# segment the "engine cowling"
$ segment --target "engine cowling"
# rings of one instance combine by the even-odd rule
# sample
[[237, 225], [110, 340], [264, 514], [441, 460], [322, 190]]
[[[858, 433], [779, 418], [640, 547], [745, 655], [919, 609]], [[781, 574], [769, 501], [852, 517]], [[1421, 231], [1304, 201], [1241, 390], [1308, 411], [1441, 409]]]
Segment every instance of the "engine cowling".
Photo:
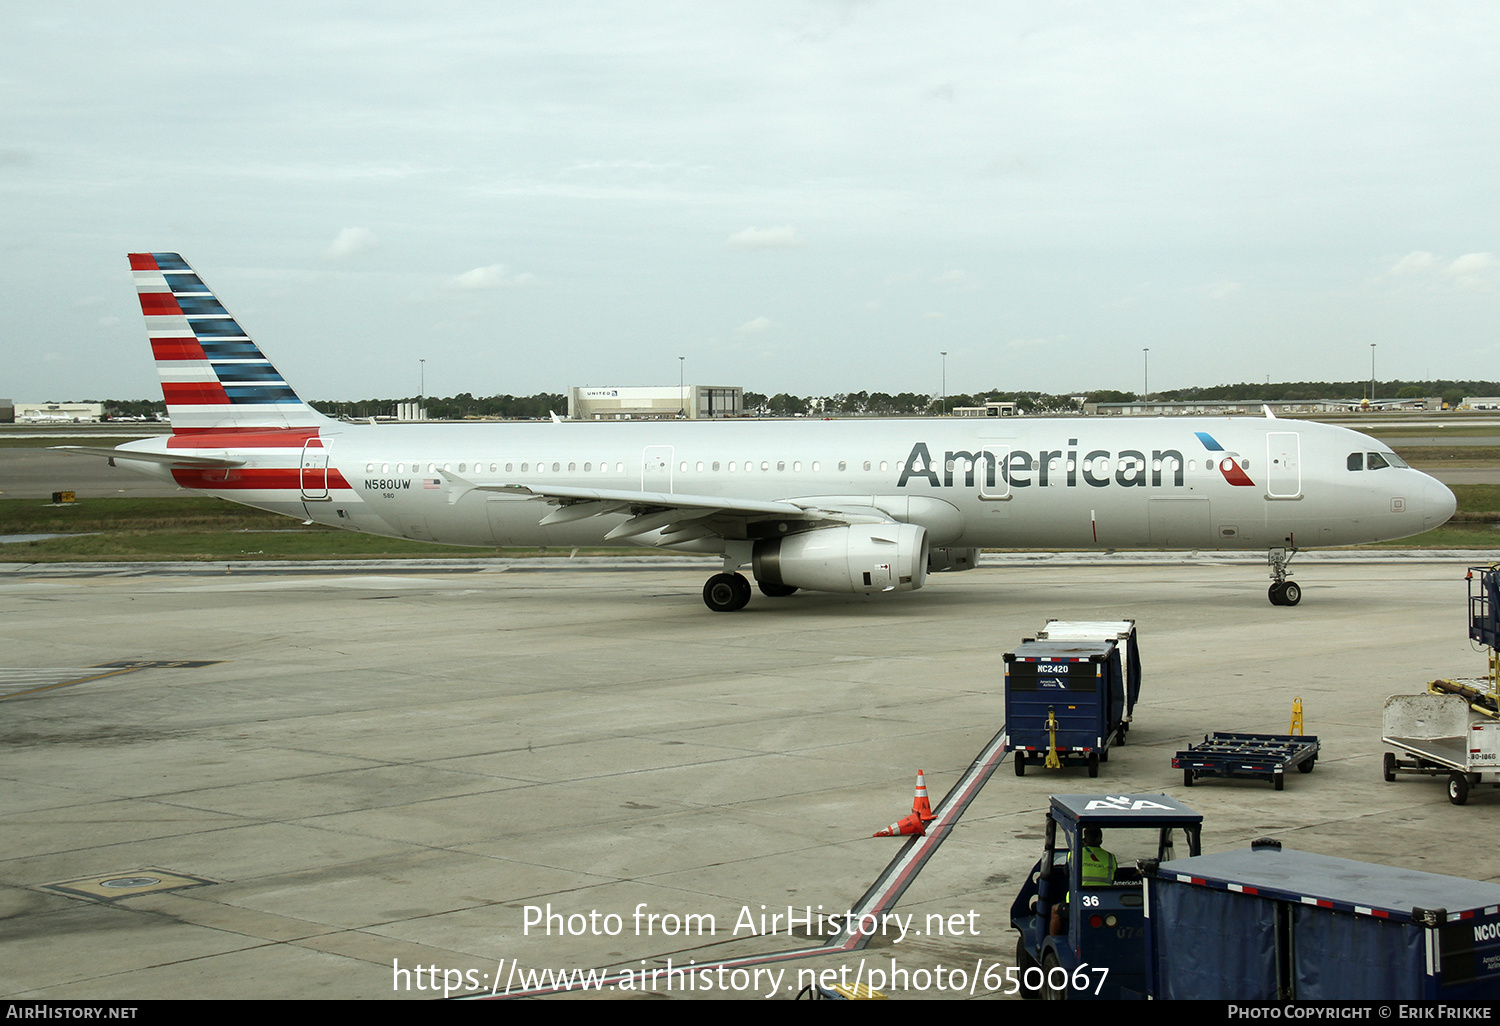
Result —
[[981, 550], [976, 548], [932, 547], [928, 551], [927, 569], [929, 573], [946, 572], [957, 572], [973, 569], [978, 565]]
[[925, 528], [914, 524], [884, 523], [825, 528], [757, 542], [752, 553], [755, 578], [763, 584], [839, 593], [870, 593], [917, 590], [925, 583], [928, 549]]

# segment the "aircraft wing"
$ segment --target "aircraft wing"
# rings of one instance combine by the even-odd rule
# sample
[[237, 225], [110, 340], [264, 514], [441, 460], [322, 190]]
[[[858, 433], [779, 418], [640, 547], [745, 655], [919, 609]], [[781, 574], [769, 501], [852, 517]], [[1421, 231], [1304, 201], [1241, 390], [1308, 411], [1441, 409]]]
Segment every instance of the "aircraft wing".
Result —
[[182, 455], [170, 453], [160, 453], [98, 447], [76, 446], [54, 446], [50, 448], [68, 453], [104, 457], [113, 461], [119, 459], [161, 464], [167, 466], [210, 468], [227, 468], [243, 466], [246, 460], [229, 456]]
[[895, 522], [889, 517], [827, 510], [790, 501], [770, 501], [731, 497], [511, 483], [473, 483], [451, 472], [441, 472], [451, 485], [450, 504], [472, 491], [492, 492], [527, 497], [559, 507], [539, 520], [542, 525], [555, 525], [613, 513], [628, 513], [632, 517], [609, 532], [605, 540], [627, 540], [660, 530], [665, 544], [716, 534], [725, 534], [729, 524], [741, 525], [752, 520], [797, 520], [808, 524], [827, 523], [851, 524]]

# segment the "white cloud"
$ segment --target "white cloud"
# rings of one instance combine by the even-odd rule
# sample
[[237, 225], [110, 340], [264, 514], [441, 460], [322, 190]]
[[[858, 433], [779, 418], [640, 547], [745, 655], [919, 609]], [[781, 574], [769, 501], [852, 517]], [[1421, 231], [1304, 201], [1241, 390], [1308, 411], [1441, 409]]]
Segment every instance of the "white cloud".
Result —
[[527, 271], [511, 275], [507, 264], [494, 264], [488, 266], [475, 268], [456, 276], [447, 283], [449, 288], [465, 290], [493, 290], [517, 288], [541, 284], [541, 279]]
[[1500, 278], [1500, 262], [1490, 252], [1480, 252], [1463, 255], [1457, 258], [1446, 268], [1445, 273], [1450, 276], [1458, 287], [1468, 290], [1485, 291], [1494, 288]]
[[1400, 259], [1390, 269], [1388, 273], [1395, 275], [1399, 275], [1421, 273], [1431, 269], [1434, 262], [1433, 254], [1425, 251], [1413, 251]]
[[759, 316], [735, 329], [735, 334], [743, 336], [762, 333], [777, 326], [775, 322], [764, 316]]
[[730, 236], [726, 241], [726, 248], [733, 249], [801, 248], [807, 244], [791, 226], [777, 226], [768, 228], [751, 227]]
[[1387, 277], [1401, 277], [1418, 283], [1429, 288], [1447, 286], [1464, 291], [1490, 291], [1500, 287], [1500, 259], [1490, 252], [1476, 252], [1462, 255], [1444, 264], [1439, 257], [1427, 251], [1414, 251], [1399, 259], [1387, 273]]
[[379, 247], [379, 242], [374, 233], [367, 229], [359, 227], [351, 227], [343, 229], [323, 253], [323, 259], [327, 261], [339, 261], [349, 259], [373, 251]]

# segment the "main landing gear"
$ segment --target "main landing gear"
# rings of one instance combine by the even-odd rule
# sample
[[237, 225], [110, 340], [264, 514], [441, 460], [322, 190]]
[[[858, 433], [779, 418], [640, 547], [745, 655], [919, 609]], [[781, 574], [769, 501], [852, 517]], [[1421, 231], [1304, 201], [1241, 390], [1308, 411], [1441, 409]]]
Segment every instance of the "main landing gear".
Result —
[[[744, 576], [738, 573], [725, 572], [713, 575], [704, 586], [703, 597], [706, 605], [713, 611], [724, 612], [739, 610], [747, 604], [752, 594], [751, 586]], [[758, 580], [757, 585], [762, 593], [769, 597], [778, 598], [789, 596], [797, 591], [798, 587], [772, 584]]]
[[744, 607], [751, 597], [751, 586], [743, 576], [737, 573], [720, 573], [711, 577], [704, 586], [703, 595], [705, 603], [711, 610], [719, 612], [735, 611]]
[[1301, 587], [1289, 578], [1288, 566], [1296, 549], [1274, 548], [1268, 551], [1268, 562], [1273, 580], [1268, 592], [1268, 597], [1272, 605], [1295, 606], [1301, 601]]

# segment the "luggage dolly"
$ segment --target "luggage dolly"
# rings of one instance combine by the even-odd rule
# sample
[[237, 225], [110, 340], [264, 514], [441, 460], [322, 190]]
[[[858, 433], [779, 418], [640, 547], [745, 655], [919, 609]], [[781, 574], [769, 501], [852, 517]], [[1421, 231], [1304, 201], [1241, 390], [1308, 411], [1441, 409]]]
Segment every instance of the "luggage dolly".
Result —
[[1183, 771], [1184, 786], [1192, 787], [1198, 778], [1221, 777], [1247, 777], [1269, 780], [1277, 792], [1283, 789], [1285, 772], [1294, 765], [1300, 773], [1312, 772], [1320, 748], [1317, 736], [1214, 732], [1206, 736], [1202, 743], [1177, 753], [1172, 760], [1172, 767]]

